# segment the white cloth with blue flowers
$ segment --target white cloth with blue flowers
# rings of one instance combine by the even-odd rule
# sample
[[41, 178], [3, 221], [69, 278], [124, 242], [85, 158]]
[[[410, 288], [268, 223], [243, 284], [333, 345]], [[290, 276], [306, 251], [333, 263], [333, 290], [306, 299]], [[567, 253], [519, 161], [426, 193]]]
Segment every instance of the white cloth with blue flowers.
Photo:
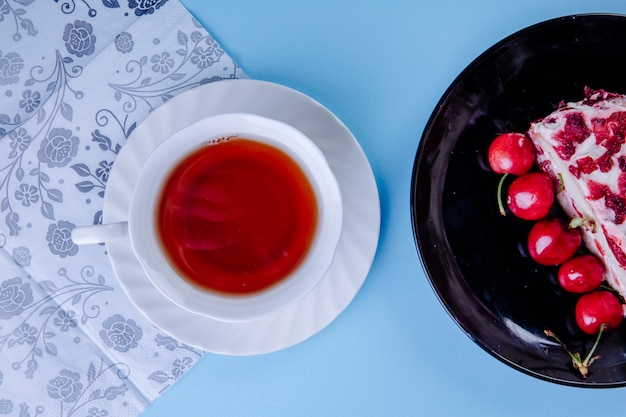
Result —
[[101, 222], [104, 191], [116, 157], [130, 133], [155, 108], [173, 96], [202, 83], [245, 76], [224, 51], [177, 0], [58, 0], [52, 1], [0, 0], [0, 414], [23, 417], [48, 416], [137, 416], [205, 353], [179, 342], [153, 326], [128, 299], [116, 279], [102, 245], [77, 247], [70, 238], [74, 226]]

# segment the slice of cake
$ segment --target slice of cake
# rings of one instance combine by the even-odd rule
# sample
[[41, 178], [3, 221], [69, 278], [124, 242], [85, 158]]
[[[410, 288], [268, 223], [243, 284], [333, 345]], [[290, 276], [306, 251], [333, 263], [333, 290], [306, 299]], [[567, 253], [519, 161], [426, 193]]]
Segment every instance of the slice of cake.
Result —
[[585, 97], [582, 101], [573, 103], [561, 103], [555, 112], [532, 124], [528, 133], [537, 150], [537, 161], [540, 169], [554, 177], [557, 185], [557, 199], [564, 210], [580, 227], [586, 247], [604, 262], [607, 269], [607, 282], [626, 298], [626, 145], [626, 96], [599, 90], [585, 89]]

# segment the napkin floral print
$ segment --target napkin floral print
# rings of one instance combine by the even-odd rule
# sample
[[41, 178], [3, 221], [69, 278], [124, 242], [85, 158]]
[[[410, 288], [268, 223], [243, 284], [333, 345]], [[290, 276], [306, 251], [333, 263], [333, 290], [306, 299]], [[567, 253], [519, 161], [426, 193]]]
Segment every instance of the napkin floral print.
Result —
[[78, 247], [71, 240], [71, 230], [79, 224], [100, 223], [107, 182], [117, 155], [137, 125], [154, 109], [180, 92], [204, 83], [245, 76], [207, 31], [175, 0], [58, 0], [36, 3], [32, 0], [0, 0], [0, 415], [27, 416], [89, 416], [138, 415], [155, 398], [188, 370], [204, 353], [177, 340], [155, 328], [129, 301], [111, 269], [104, 245]]

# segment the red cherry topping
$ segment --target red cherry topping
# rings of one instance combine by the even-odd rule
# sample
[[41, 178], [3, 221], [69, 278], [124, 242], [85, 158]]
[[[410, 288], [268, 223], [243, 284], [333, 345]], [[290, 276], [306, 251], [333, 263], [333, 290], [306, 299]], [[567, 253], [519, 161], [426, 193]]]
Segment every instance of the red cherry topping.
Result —
[[528, 238], [528, 248], [531, 258], [540, 264], [550, 266], [558, 265], [562, 264], [574, 255], [579, 248], [582, 242], [582, 238], [578, 229], [568, 227], [568, 223], [562, 219], [554, 218], [544, 218], [536, 222], [531, 229]]
[[510, 185], [508, 190], [507, 203], [510, 210], [518, 217], [527, 220], [537, 220], [546, 216], [549, 212], [554, 201], [555, 190], [552, 180], [548, 174], [541, 172], [529, 172], [515, 179]]

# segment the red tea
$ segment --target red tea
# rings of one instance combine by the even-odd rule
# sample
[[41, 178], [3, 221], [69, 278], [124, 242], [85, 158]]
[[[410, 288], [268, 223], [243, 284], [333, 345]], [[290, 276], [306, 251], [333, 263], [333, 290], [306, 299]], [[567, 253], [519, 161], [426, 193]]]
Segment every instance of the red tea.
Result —
[[306, 255], [313, 239], [317, 223], [317, 202], [312, 187], [301, 168], [284, 152], [272, 146], [244, 138], [231, 138], [220, 143], [203, 146], [180, 162], [168, 176], [159, 200], [157, 216], [159, 236], [171, 263], [180, 274], [193, 284], [216, 291], [234, 294], [253, 293], [267, 288], [279, 282], [297, 268]]

